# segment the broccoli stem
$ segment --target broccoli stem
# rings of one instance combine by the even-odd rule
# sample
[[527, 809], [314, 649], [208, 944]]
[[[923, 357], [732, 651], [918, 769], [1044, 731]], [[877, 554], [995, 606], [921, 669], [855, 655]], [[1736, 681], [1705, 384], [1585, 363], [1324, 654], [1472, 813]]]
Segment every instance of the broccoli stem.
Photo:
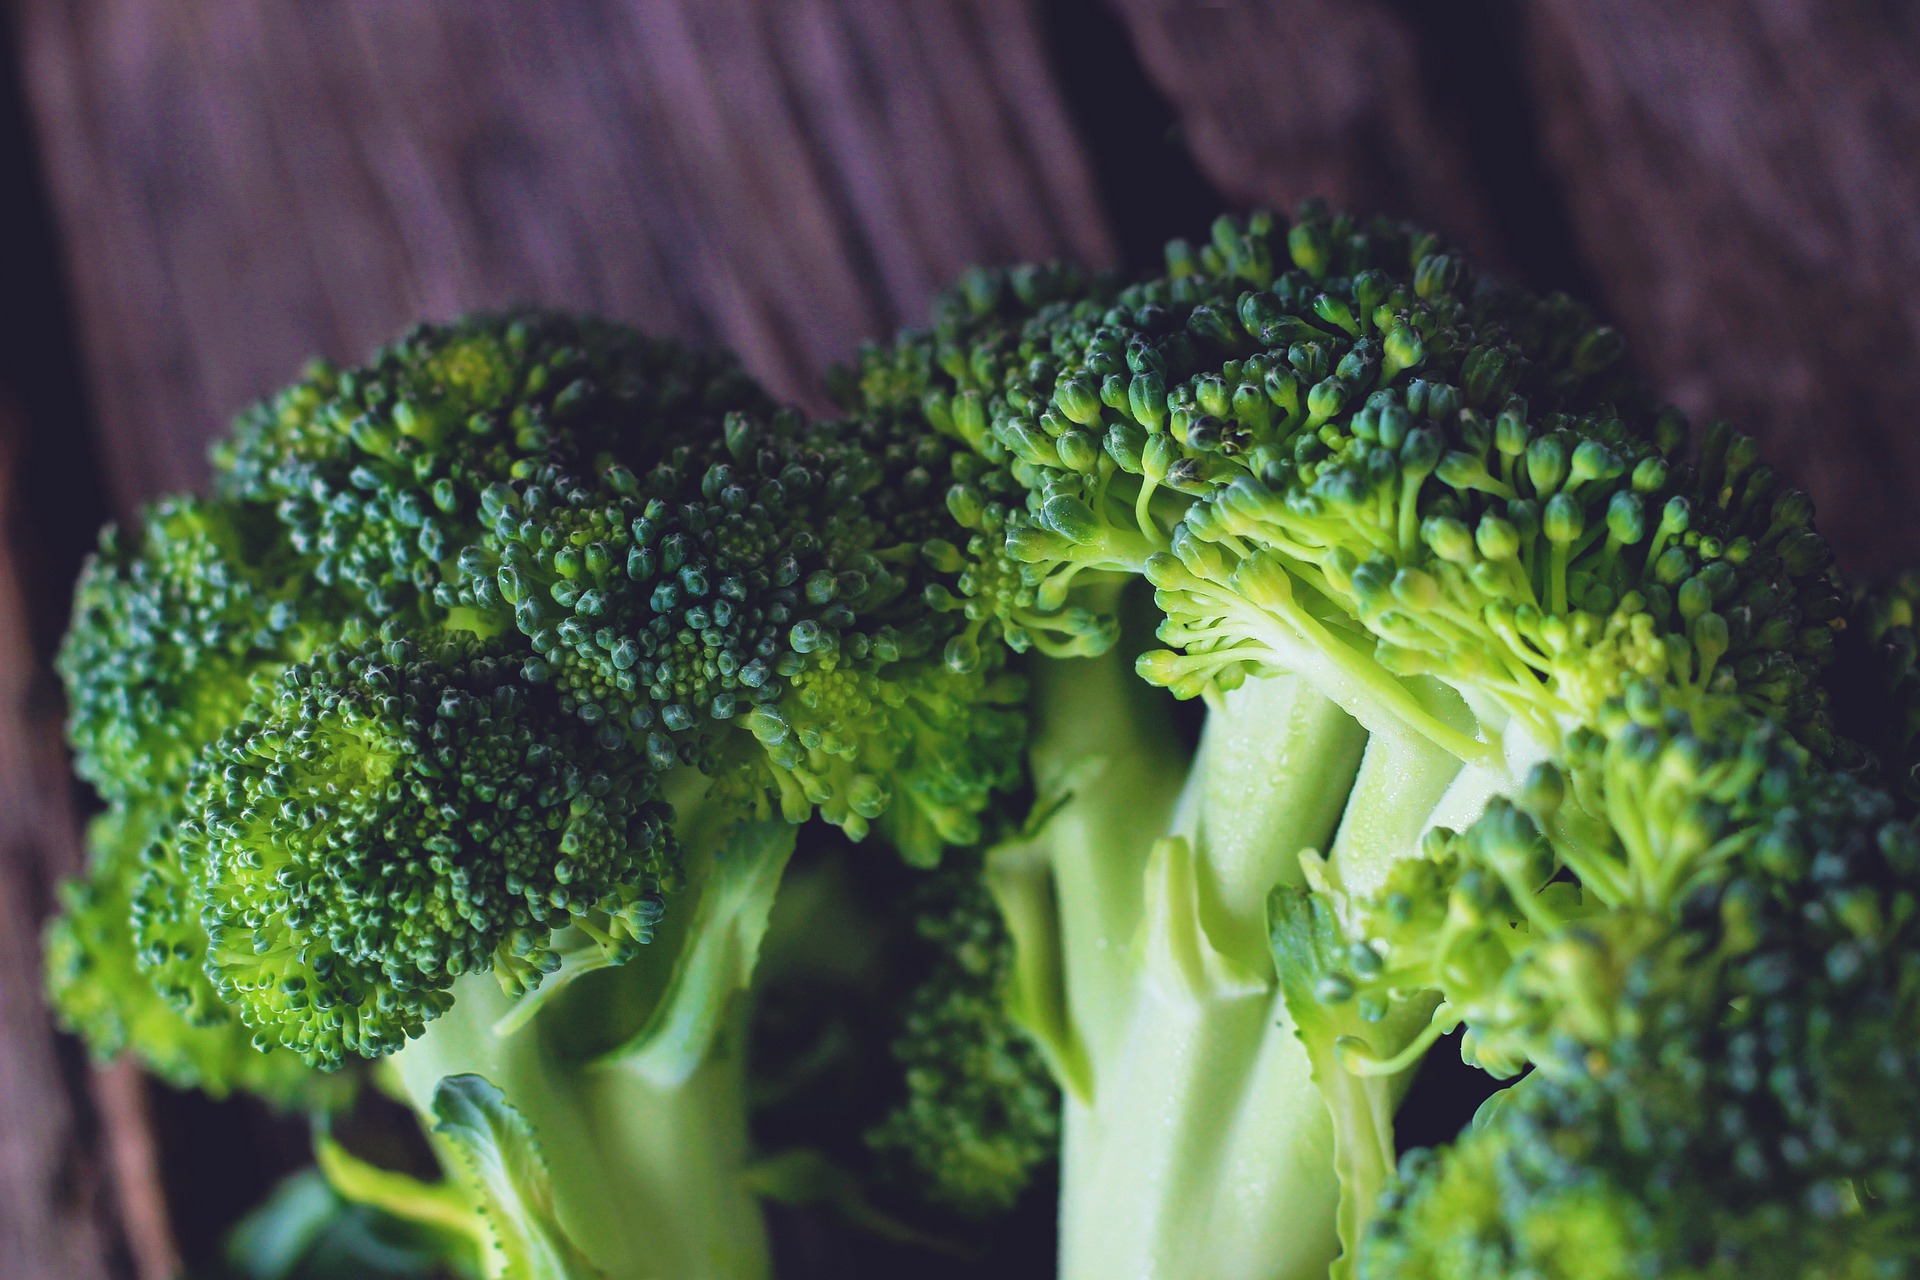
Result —
[[[1377, 728], [1369, 740], [1334, 840], [1326, 852], [1340, 889], [1362, 897], [1380, 889], [1395, 862], [1413, 853], [1458, 778], [1465, 772], [1477, 777], [1493, 771], [1463, 765], [1458, 758], [1433, 743], [1429, 736], [1411, 729]], [[1415, 699], [1439, 722], [1464, 735], [1472, 735], [1475, 718], [1453, 690], [1430, 679], [1416, 678], [1406, 682]]]
[[1158, 715], [1136, 711], [1139, 693], [1123, 660], [1048, 664], [1042, 671], [1035, 767], [1045, 795], [1052, 779], [1066, 780], [1070, 797], [1045, 831], [1061, 903], [1066, 1005], [1090, 1067], [1090, 1089], [1066, 1101], [1061, 1274], [1068, 1278], [1206, 1275], [1224, 1280], [1322, 1275], [1335, 1250], [1331, 1127], [1302, 1046], [1285, 1021], [1265, 940], [1265, 896], [1276, 882], [1300, 880], [1298, 852], [1327, 846], [1358, 767], [1366, 733], [1345, 713], [1292, 677], [1251, 680], [1219, 700], [1191, 770], [1171, 759], [1172, 732]]
[[429, 1115], [435, 1087], [447, 1076], [473, 1072], [494, 1083], [531, 1126], [551, 1169], [556, 1210], [562, 1225], [611, 1280], [759, 1280], [770, 1271], [761, 1211], [740, 1178], [749, 1156], [742, 1042], [744, 1010], [735, 1011], [713, 1051], [681, 1085], [664, 1089], [630, 1066], [594, 1064], [565, 1047], [566, 1036], [545, 1034], [567, 1011], [549, 1006], [513, 1034], [499, 1035], [495, 1026], [512, 1004], [491, 975], [478, 973], [460, 980], [452, 1009], [392, 1059], [410, 1101], [421, 1115]]
[[[1061, 1275], [1066, 1278], [1207, 1276], [1223, 1280], [1321, 1277], [1365, 1214], [1392, 1164], [1391, 1113], [1412, 1069], [1384, 1078], [1339, 1077], [1324, 1090], [1315, 1075], [1338, 1069], [1333, 1024], [1319, 1018], [1299, 1032], [1281, 994], [1268, 937], [1267, 897], [1276, 886], [1303, 883], [1302, 850], [1326, 850], [1334, 888], [1372, 889], [1434, 823], [1476, 813], [1505, 770], [1468, 764], [1411, 727], [1383, 726], [1373, 735], [1301, 676], [1257, 677], [1214, 699], [1190, 767], [1176, 762], [1165, 713], [1142, 705], [1121, 659], [1045, 664], [1038, 674], [1039, 731], [1032, 754], [1042, 796], [1066, 798], [1042, 834], [1056, 888], [1067, 1031], [1086, 1066], [1078, 1089], [1066, 1082]], [[1426, 717], [1469, 739], [1476, 719], [1459, 697], [1440, 683], [1415, 677], [1400, 686]], [[1362, 1030], [1374, 1055], [1387, 1058], [1413, 1043], [1433, 1005], [1417, 1000]]]

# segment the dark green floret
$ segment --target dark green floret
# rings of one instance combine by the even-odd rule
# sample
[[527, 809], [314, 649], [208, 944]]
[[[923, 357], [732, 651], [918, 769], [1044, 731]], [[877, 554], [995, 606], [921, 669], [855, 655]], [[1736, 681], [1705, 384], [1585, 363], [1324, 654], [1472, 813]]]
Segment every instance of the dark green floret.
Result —
[[575, 926], [623, 961], [650, 937], [673, 858], [656, 780], [642, 760], [598, 750], [587, 727], [561, 713], [550, 690], [525, 681], [516, 652], [456, 633], [429, 650], [399, 640], [292, 666], [202, 758], [175, 841], [201, 902], [209, 939], [205, 966], [220, 999], [265, 1036], [324, 1066], [393, 1052], [448, 1006], [452, 984], [463, 974], [493, 971], [512, 993], [530, 990], [561, 963], [549, 939], [558, 929]]
[[454, 577], [449, 560], [485, 526], [482, 498], [492, 486], [530, 478], [545, 467], [584, 468], [609, 455], [640, 471], [649, 467], [666, 444], [707, 430], [728, 409], [767, 406], [768, 400], [731, 362], [605, 322], [550, 313], [511, 313], [418, 327], [356, 370], [315, 363], [301, 382], [238, 418], [231, 438], [215, 448], [216, 489], [225, 498], [272, 507], [319, 583], [350, 588], [376, 620], [429, 600]]
[[978, 840], [978, 815], [994, 789], [1008, 786], [1016, 769], [1019, 686], [968, 649], [922, 598], [935, 590], [949, 521], [939, 505], [954, 449], [934, 437], [914, 441], [852, 428], [810, 428], [785, 412], [762, 420], [734, 413], [721, 434], [672, 449], [645, 478], [612, 463], [592, 482], [546, 473], [539, 483], [500, 487], [485, 494], [489, 533], [461, 554], [457, 607], [517, 627], [533, 650], [528, 674], [553, 681], [567, 707], [603, 739], [644, 755], [662, 769], [692, 763], [745, 808], [798, 821], [814, 810], [857, 838], [878, 818], [890, 840], [913, 860], [931, 861], [943, 846]]
[[[1539, 1027], [1552, 1042], [1536, 1069], [1449, 1150], [1409, 1160], [1368, 1242], [1361, 1274], [1372, 1280], [1518, 1276], [1906, 1276], [1920, 1266], [1915, 1239], [1920, 1148], [1906, 1119], [1920, 1103], [1920, 947], [1920, 835], [1883, 794], [1785, 758], [1692, 811], [1727, 857], [1722, 873], [1682, 894], [1668, 911], [1631, 912], [1565, 928], [1541, 942], [1535, 978], [1515, 990], [1578, 986], [1577, 1012]], [[1649, 799], [1645, 783], [1614, 799], [1626, 806]]]
[[893, 1051], [903, 1068], [906, 1097], [866, 1138], [883, 1160], [923, 1187], [926, 1198], [964, 1214], [981, 1216], [1010, 1208], [1032, 1181], [1035, 1171], [1054, 1157], [1059, 1136], [1058, 1095], [1035, 1048], [1007, 1017], [1006, 1004], [1012, 978], [1013, 946], [976, 864], [954, 856], [917, 892], [916, 930], [936, 956], [931, 974], [912, 992]]

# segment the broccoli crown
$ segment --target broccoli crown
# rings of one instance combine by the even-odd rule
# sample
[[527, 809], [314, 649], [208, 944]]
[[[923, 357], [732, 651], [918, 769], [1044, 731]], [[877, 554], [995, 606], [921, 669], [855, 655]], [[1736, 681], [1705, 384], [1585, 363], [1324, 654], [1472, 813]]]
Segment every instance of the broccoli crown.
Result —
[[942, 846], [978, 840], [980, 811], [1017, 773], [1021, 687], [923, 605], [951, 522], [940, 505], [954, 449], [946, 441], [855, 424], [810, 428], [789, 412], [758, 419], [736, 412], [716, 431], [674, 447], [644, 479], [616, 462], [587, 482], [552, 473], [485, 495], [493, 520], [485, 537], [461, 553], [458, 606], [516, 627], [535, 651], [528, 669], [554, 681], [564, 704], [608, 744], [643, 752], [661, 768], [695, 763], [744, 807], [799, 819], [815, 809], [858, 839], [877, 818], [910, 859], [930, 862]]
[[1920, 953], [1915, 946], [1920, 837], [1883, 793], [1822, 771], [1762, 774], [1745, 790], [1765, 809], [1722, 830], [1723, 873], [1685, 892], [1666, 927], [1567, 930], [1552, 946], [1550, 983], [1580, 985], [1591, 1017], [1554, 1020], [1539, 1071], [1512, 1089], [1494, 1115], [1441, 1155], [1410, 1159], [1369, 1240], [1362, 1273], [1370, 1277], [1668, 1275], [1899, 1276], [1920, 1265], [1915, 1245], [1917, 1148], [1910, 1127], [1895, 1121], [1920, 1104]]
[[910, 994], [892, 1050], [901, 1067], [907, 1094], [867, 1136], [868, 1144], [930, 1200], [968, 1215], [985, 1215], [1010, 1208], [1053, 1154], [1059, 1138], [1059, 1095], [1036, 1048], [1007, 1016], [1006, 1002], [1013, 961], [1012, 943], [976, 861], [954, 857], [916, 890], [915, 927], [935, 955], [932, 971]]
[[597, 748], [587, 727], [560, 712], [550, 689], [526, 681], [518, 657], [496, 642], [451, 632], [433, 651], [399, 640], [290, 667], [238, 724], [203, 753], [176, 837], [178, 857], [196, 891], [208, 940], [204, 965], [219, 998], [265, 1034], [316, 1062], [336, 1066], [345, 1053], [374, 1058], [395, 1049], [449, 1003], [448, 989], [461, 974], [492, 969], [510, 986], [529, 989], [559, 964], [548, 937], [559, 924], [577, 923], [624, 957], [649, 935], [661, 909], [658, 888], [670, 871], [670, 843], [656, 778], [642, 762]]
[[982, 534], [963, 596], [1014, 643], [1074, 652], [1110, 642], [1113, 630], [1073, 606], [1072, 585], [1114, 572], [1143, 573], [1157, 586], [1172, 650], [1143, 658], [1142, 674], [1186, 696], [1233, 683], [1250, 671], [1321, 669], [1360, 717], [1369, 702], [1464, 750], [1395, 695], [1385, 677], [1431, 674], [1528, 725], [1550, 746], [1636, 677], [1660, 680], [1678, 697], [1731, 694], [1826, 750], [1833, 746], [1819, 675], [1842, 603], [1806, 498], [1757, 461], [1754, 441], [1715, 424], [1691, 464], [1680, 461], [1687, 426], [1620, 371], [1620, 338], [1562, 295], [1543, 299], [1476, 275], [1429, 237], [1388, 222], [1364, 228], [1309, 206], [1290, 228], [1268, 215], [1216, 223], [1211, 246], [1169, 248], [1169, 275], [1122, 288], [1057, 270], [975, 275], [930, 333], [867, 356], [858, 394], [873, 413], [922, 421], [965, 441], [995, 468], [949, 493], [956, 515]]

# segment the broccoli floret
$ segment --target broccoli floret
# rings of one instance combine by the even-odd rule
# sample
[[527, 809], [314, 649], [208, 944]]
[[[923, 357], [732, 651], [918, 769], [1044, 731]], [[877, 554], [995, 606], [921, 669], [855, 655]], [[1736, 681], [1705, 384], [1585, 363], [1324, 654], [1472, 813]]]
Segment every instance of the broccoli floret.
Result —
[[[57, 1015], [103, 1060], [130, 1051], [168, 1083], [221, 1096], [238, 1089], [282, 1106], [322, 1110], [344, 1105], [351, 1097], [356, 1078], [351, 1073], [329, 1074], [311, 1070], [292, 1051], [256, 1045], [253, 1032], [215, 999], [200, 999], [182, 1006], [166, 999], [142, 970], [136, 950], [134, 888], [142, 873], [142, 856], [157, 838], [150, 812], [115, 808], [97, 817], [87, 832], [92, 861], [89, 877], [61, 886], [61, 914], [50, 924], [45, 945], [48, 990]], [[196, 990], [210, 990], [203, 975], [197, 975]]]
[[728, 409], [771, 407], [766, 397], [731, 361], [651, 338], [618, 325], [551, 313], [523, 313], [420, 326], [355, 370], [316, 363], [301, 382], [239, 417], [230, 438], [215, 447], [216, 490], [225, 498], [272, 508], [293, 545], [310, 563], [314, 580], [352, 589], [376, 619], [428, 602], [448, 586], [445, 561], [477, 538], [487, 521], [482, 500], [492, 486], [527, 478], [547, 466], [580, 468], [608, 455], [645, 472], [667, 444], [707, 429]]
[[561, 964], [550, 935], [561, 926], [577, 928], [624, 962], [650, 937], [673, 856], [656, 779], [641, 760], [599, 750], [586, 726], [560, 712], [550, 689], [524, 680], [518, 655], [496, 642], [450, 632], [431, 650], [400, 640], [289, 667], [247, 717], [203, 752], [171, 855], [192, 884], [208, 939], [203, 965], [219, 1000], [263, 1034], [321, 1066], [338, 1066], [346, 1055], [375, 1059], [398, 1049], [451, 1003], [450, 989], [461, 974], [492, 971], [515, 992], [532, 989]]
[[234, 503], [185, 497], [162, 501], [146, 513], [136, 533], [108, 528], [76, 587], [72, 623], [57, 659], [69, 700], [69, 731], [77, 771], [110, 803], [172, 810], [197, 752], [239, 716], [252, 696], [252, 681], [339, 639], [346, 600], [307, 579], [303, 562], [267, 509]]
[[644, 482], [619, 463], [606, 467], [597, 484], [562, 479], [489, 491], [490, 535], [460, 555], [459, 605], [516, 625], [536, 653], [531, 670], [554, 681], [563, 705], [611, 742], [628, 744], [666, 771], [687, 760], [714, 778], [731, 803], [798, 821], [814, 809], [858, 839], [875, 819], [907, 857], [928, 863], [945, 845], [974, 843], [987, 797], [1016, 776], [1019, 688], [992, 664], [946, 647], [954, 628], [920, 606], [922, 592], [938, 584], [921, 546], [951, 525], [938, 502], [951, 448], [930, 436], [917, 442], [875, 432], [809, 429], [788, 412], [760, 422], [737, 412], [723, 430], [674, 449]]
[[918, 889], [914, 926], [934, 955], [931, 972], [911, 993], [893, 1051], [902, 1066], [906, 1096], [866, 1138], [883, 1160], [923, 1187], [925, 1198], [969, 1216], [1009, 1209], [1031, 1182], [1036, 1169], [1053, 1158], [1058, 1140], [1058, 1096], [1039, 1053], [1007, 1016], [1005, 1003], [1012, 978], [1012, 944], [978, 866], [954, 856]]

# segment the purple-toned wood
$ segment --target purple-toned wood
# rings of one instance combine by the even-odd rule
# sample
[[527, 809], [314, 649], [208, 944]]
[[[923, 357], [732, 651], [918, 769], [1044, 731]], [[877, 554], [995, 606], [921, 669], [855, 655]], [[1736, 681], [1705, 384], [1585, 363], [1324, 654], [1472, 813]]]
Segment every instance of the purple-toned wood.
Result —
[[1184, 136], [1198, 165], [1233, 203], [1289, 210], [1305, 197], [1320, 196], [1345, 209], [1413, 218], [1448, 235], [1486, 262], [1502, 262], [1504, 254], [1451, 119], [1435, 105], [1445, 100], [1445, 87], [1425, 84], [1412, 29], [1393, 7], [1379, 0], [1230, 0], [1202, 5], [1179, 0], [1108, 0], [1128, 28], [1143, 66], [1177, 111]]
[[1533, 74], [1543, 130], [1593, 276], [1647, 370], [1676, 402], [1694, 414], [1722, 414], [1763, 438], [1766, 459], [1816, 496], [1821, 526], [1850, 569], [1882, 573], [1920, 558], [1920, 433], [1912, 424], [1920, 393], [1920, 49], [1920, 11], [1896, 4], [1842, 5], [1813, 0], [1579, 0], [1534, 0], [1529, 7]]
[[310, 353], [355, 360], [413, 320], [526, 301], [598, 311], [686, 337], [729, 343], [782, 395], [816, 402], [819, 370], [904, 321], [923, 316], [929, 292], [974, 260], [1063, 255], [1101, 263], [1113, 252], [1089, 172], [1054, 88], [1028, 0], [924, 0], [889, 6], [839, 0], [419, 4], [414, 0], [316, 0], [308, 3], [21, 0], [19, 22], [30, 90], [69, 260], [114, 495], [120, 503], [201, 480], [203, 444], [235, 410], [289, 380]]
[[[0, 1276], [25, 1280], [116, 1280], [136, 1274], [132, 1236], [121, 1203], [152, 1207], [158, 1184], [128, 1151], [131, 1201], [120, 1201], [115, 1186], [116, 1154], [111, 1126], [102, 1125], [98, 1099], [137, 1107], [141, 1081], [121, 1074], [90, 1090], [76, 1044], [55, 1037], [41, 993], [39, 930], [52, 905], [53, 881], [80, 866], [79, 839], [60, 730], [61, 705], [51, 677], [34, 654], [28, 626], [27, 558], [34, 554], [32, 539], [19, 525], [16, 469], [21, 423], [14, 406], [0, 397]], [[165, 1262], [169, 1249], [163, 1223], [153, 1258]]]

